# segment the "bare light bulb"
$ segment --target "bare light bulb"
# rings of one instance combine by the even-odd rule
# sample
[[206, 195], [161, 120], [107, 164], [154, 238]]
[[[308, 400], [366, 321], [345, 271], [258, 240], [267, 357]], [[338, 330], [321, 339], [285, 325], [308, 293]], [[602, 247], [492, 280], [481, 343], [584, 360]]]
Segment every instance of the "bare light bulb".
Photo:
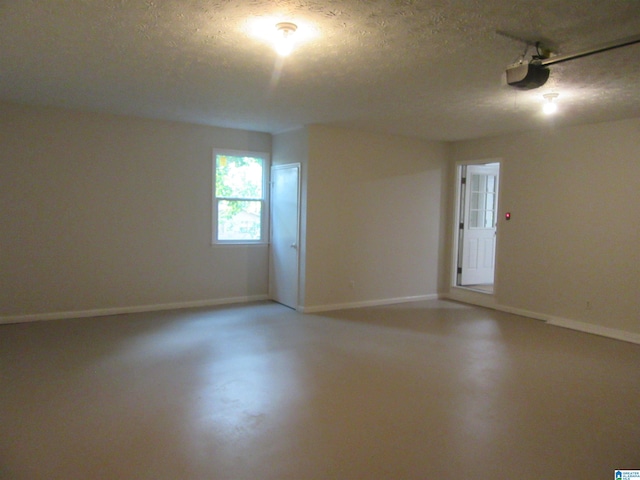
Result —
[[277, 53], [282, 56], [288, 56], [292, 52], [294, 43], [294, 35], [297, 29], [297, 25], [289, 22], [281, 22], [276, 25], [277, 33], [277, 37], [275, 43], [275, 48]]
[[556, 93], [548, 93], [542, 96], [545, 100], [543, 107], [543, 113], [547, 115], [552, 115], [556, 113], [558, 109], [558, 106], [556, 100], [559, 95]]

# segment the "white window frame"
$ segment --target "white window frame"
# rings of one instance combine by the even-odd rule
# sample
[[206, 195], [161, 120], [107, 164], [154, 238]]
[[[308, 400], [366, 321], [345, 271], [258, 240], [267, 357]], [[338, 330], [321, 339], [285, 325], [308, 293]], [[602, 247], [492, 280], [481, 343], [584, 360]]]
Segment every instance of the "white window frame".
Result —
[[[211, 241], [212, 245], [253, 245], [268, 244], [268, 222], [269, 188], [270, 154], [266, 152], [251, 151], [224, 149], [214, 149], [212, 161], [212, 209], [211, 213], [212, 225], [212, 237]], [[240, 240], [218, 240], [218, 202], [221, 200], [235, 200], [227, 198], [218, 198], [216, 194], [216, 173], [217, 157], [221, 155], [258, 158], [263, 160], [262, 194], [262, 199], [255, 199], [261, 201], [261, 224], [260, 239], [256, 240], [238, 239]], [[253, 201], [254, 199], [237, 199], [240, 200], [249, 200]]]

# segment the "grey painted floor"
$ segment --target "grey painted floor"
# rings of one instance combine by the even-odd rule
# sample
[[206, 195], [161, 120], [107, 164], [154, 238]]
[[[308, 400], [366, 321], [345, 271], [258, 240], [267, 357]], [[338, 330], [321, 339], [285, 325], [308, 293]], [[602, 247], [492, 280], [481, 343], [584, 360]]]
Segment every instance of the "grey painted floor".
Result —
[[267, 303], [227, 307], [0, 326], [0, 479], [443, 479], [610, 479], [615, 468], [640, 469], [640, 346], [550, 326], [539, 321], [445, 301], [434, 301], [303, 316], [279, 305]]

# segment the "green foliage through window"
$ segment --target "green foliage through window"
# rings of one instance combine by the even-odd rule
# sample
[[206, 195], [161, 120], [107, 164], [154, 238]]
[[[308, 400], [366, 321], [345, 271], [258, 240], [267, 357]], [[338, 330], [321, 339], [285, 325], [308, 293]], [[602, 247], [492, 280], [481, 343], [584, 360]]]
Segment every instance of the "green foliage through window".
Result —
[[260, 241], [262, 236], [262, 218], [264, 198], [264, 159], [259, 157], [217, 154], [215, 161], [215, 190], [217, 221], [217, 241]]

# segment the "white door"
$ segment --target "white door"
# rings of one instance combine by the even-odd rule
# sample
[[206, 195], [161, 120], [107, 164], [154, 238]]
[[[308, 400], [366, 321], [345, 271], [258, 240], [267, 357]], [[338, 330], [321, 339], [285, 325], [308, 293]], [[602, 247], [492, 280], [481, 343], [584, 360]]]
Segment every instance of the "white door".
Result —
[[299, 209], [300, 183], [300, 164], [295, 164], [273, 166], [271, 170], [271, 230], [269, 277], [269, 290], [271, 299], [282, 304], [295, 309], [298, 305], [298, 275]]
[[463, 229], [463, 252], [460, 285], [471, 285], [494, 284], [494, 267], [495, 257], [499, 167], [498, 163], [481, 165], [468, 165], [466, 169], [465, 198]]

